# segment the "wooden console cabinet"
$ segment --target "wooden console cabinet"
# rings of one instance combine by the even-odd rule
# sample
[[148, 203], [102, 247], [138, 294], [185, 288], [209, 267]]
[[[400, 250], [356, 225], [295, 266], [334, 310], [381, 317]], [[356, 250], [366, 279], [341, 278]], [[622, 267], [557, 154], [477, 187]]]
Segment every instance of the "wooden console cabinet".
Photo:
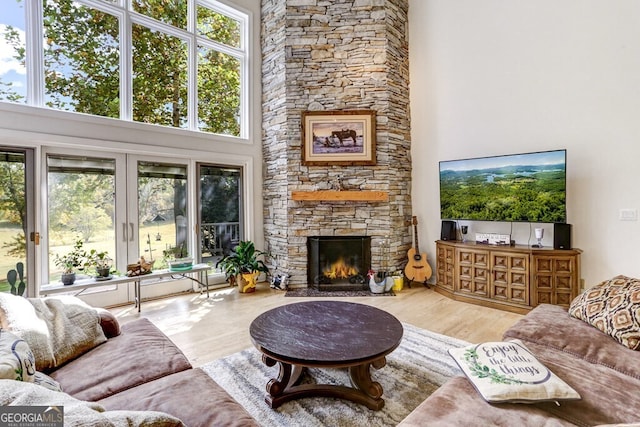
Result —
[[578, 249], [564, 250], [555, 250], [551, 248], [531, 248], [523, 245], [509, 246], [497, 246], [456, 241], [436, 241], [436, 291], [454, 299], [524, 314], [539, 304], [546, 303], [568, 307], [573, 298], [578, 295], [580, 288], [580, 255], [582, 251]]

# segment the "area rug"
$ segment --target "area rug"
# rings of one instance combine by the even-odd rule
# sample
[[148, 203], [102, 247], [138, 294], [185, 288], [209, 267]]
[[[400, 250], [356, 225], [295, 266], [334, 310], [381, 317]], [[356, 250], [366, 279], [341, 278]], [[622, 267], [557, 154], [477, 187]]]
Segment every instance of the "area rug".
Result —
[[[450, 377], [462, 373], [447, 352], [449, 348], [467, 346], [466, 342], [418, 328], [403, 322], [404, 334], [400, 346], [387, 356], [387, 364], [379, 370], [373, 370], [371, 377], [382, 385], [385, 404], [382, 410], [374, 411], [355, 403], [333, 398], [305, 398], [285, 403], [275, 410], [268, 407], [264, 401], [265, 387], [269, 379], [277, 377], [278, 367], [267, 367], [261, 360], [261, 355], [254, 347], [204, 365], [202, 369], [207, 373], [245, 408], [263, 427], [329, 426], [338, 427], [368, 426], [395, 426]], [[310, 369], [310, 375], [304, 380], [333, 384], [349, 384], [348, 373], [343, 369]]]
[[388, 292], [377, 294], [373, 293], [368, 290], [355, 290], [333, 291], [318, 290], [314, 288], [294, 288], [286, 290], [285, 297], [360, 297], [364, 296], [368, 297], [389, 296], [395, 296], [395, 294], [392, 290]]

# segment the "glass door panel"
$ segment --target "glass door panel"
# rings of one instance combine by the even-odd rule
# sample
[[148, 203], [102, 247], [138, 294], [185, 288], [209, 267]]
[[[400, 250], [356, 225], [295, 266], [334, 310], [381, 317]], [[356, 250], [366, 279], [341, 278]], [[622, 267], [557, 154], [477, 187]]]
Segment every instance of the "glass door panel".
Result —
[[33, 243], [25, 236], [36, 238], [33, 225], [35, 221], [32, 217], [34, 210], [32, 206], [33, 192], [32, 184], [33, 180], [33, 152], [29, 150], [0, 149], [0, 291], [14, 294], [27, 296], [33, 294], [33, 284], [29, 282], [29, 277], [34, 277], [35, 268], [33, 264], [34, 258]]
[[[49, 282], [58, 281], [64, 269], [56, 263], [56, 256], [63, 256], [71, 251], [76, 244], [81, 245], [85, 251], [107, 251], [110, 257], [115, 259], [116, 249], [115, 204], [116, 172], [116, 160], [111, 158], [87, 157], [79, 157], [67, 155], [48, 155], [47, 159], [49, 244]], [[80, 267], [79, 274], [92, 275], [93, 271]]]
[[144, 161], [137, 161], [137, 211], [139, 236], [138, 240], [139, 244], [138, 251], [147, 261], [154, 260], [154, 269], [168, 268], [166, 258], [170, 255], [177, 257], [185, 257], [191, 253], [189, 246], [189, 233], [187, 207], [187, 165]]
[[243, 229], [242, 176], [240, 168], [226, 166], [198, 164], [199, 192], [199, 254], [202, 262], [210, 262], [214, 265], [222, 256], [228, 254], [239, 241], [243, 239], [244, 233]]
[[[56, 255], [63, 256], [71, 251], [75, 245], [81, 245], [83, 251], [106, 252], [115, 263], [113, 268], [122, 273], [126, 268], [126, 245], [132, 234], [126, 220], [126, 181], [125, 177], [126, 159], [125, 155], [97, 151], [91, 152], [85, 151], [84, 155], [79, 155], [73, 150], [44, 148], [43, 152], [46, 169], [47, 193], [45, 202], [47, 230], [44, 234], [42, 255], [44, 260], [43, 283], [59, 283], [64, 269], [56, 263]], [[105, 285], [83, 291], [81, 296], [87, 303], [97, 306], [106, 306], [125, 303], [131, 300], [129, 285], [110, 285], [107, 279]], [[94, 267], [80, 266], [76, 271], [76, 280], [88, 278], [97, 274]]]

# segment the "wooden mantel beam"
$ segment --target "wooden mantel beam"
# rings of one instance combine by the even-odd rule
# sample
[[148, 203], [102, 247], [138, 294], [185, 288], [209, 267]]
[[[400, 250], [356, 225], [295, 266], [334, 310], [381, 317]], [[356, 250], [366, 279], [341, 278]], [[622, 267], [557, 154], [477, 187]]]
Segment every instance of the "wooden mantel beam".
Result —
[[386, 191], [369, 191], [365, 190], [351, 191], [322, 190], [320, 191], [292, 191], [292, 200], [297, 201], [360, 201], [385, 202], [389, 200], [389, 193]]

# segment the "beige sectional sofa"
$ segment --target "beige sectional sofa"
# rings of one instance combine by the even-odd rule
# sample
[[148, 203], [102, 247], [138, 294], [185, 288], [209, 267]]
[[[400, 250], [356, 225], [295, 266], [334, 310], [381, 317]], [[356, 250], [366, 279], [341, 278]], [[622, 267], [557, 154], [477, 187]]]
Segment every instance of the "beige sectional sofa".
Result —
[[108, 410], [160, 411], [175, 416], [188, 426], [257, 426], [255, 420], [230, 396], [201, 369], [193, 368], [187, 359], [171, 340], [147, 319], [143, 318], [122, 325], [120, 334], [111, 338], [79, 357], [48, 373], [54, 380], [58, 381], [65, 392], [79, 399], [98, 403]]
[[540, 305], [504, 333], [504, 340], [520, 339], [536, 357], [540, 361], [581, 395], [581, 400], [558, 402], [488, 404], [480, 395], [466, 377], [460, 376], [452, 378], [428, 398], [399, 425], [406, 427], [413, 426], [455, 426], [459, 425], [506, 426], [591, 426], [605, 424], [640, 423], [640, 352], [632, 350], [585, 322], [569, 316], [567, 310], [555, 305]]
[[0, 379], [0, 405], [26, 404], [31, 405], [64, 406], [65, 425], [125, 426], [130, 425], [207, 427], [212, 426], [259, 426], [247, 411], [201, 369], [192, 367], [185, 355], [167, 336], [144, 317], [122, 325], [107, 310], [91, 308], [77, 299], [66, 299], [59, 303], [54, 298], [28, 299], [0, 294], [0, 319], [3, 328], [8, 329], [28, 343], [33, 354], [26, 359], [34, 361], [36, 370], [47, 375], [60, 385], [61, 390], [53, 390], [31, 383], [9, 379]]

